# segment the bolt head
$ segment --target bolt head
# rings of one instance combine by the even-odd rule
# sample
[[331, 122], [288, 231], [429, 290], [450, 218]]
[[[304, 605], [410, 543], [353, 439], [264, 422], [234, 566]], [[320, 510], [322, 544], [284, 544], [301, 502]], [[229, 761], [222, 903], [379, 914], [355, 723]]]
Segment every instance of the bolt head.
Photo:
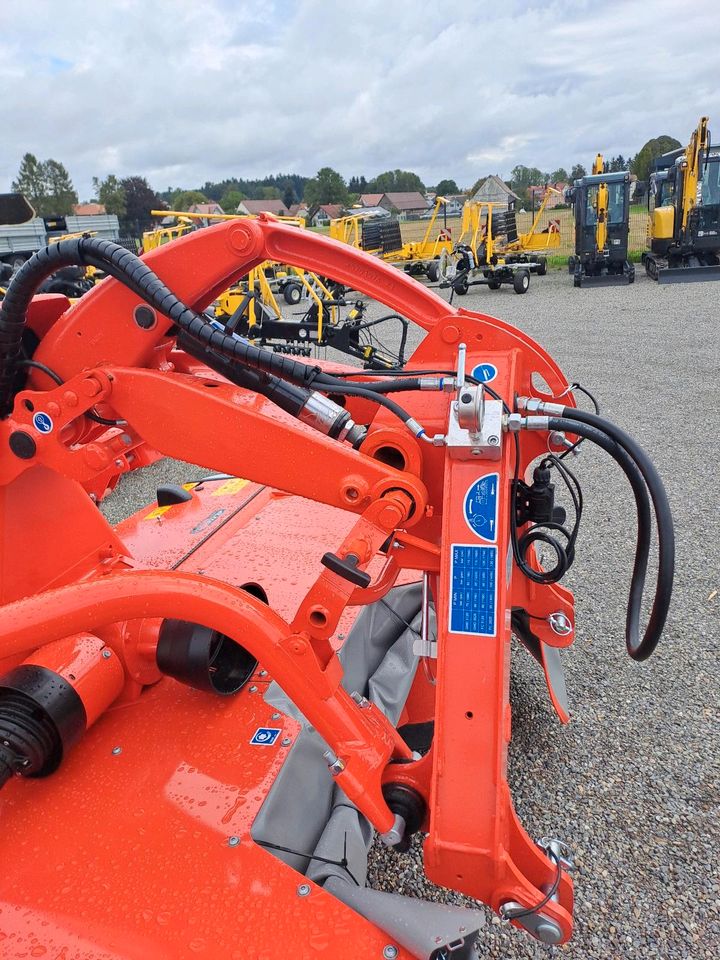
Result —
[[239, 845], [241, 841], [239, 836], [230, 836], [227, 842], [229, 847], [234, 847]]
[[272, 714], [271, 717], [272, 720], [276, 720], [280, 719], [281, 715], [279, 712], [276, 712]]
[[383, 952], [383, 956], [384, 960], [396, 960], [399, 953], [398, 948], [391, 944], [389, 944], [384, 947]]
[[249, 693], [253, 693], [257, 692], [258, 689], [256, 685], [252, 685], [248, 688], [249, 692]]
[[309, 884], [304, 883], [297, 886], [297, 896], [304, 897], [309, 895], [311, 891], [311, 888]]
[[292, 741], [293, 740], [289, 737], [284, 737], [281, 742], [281, 745], [285, 747], [291, 745]]
[[102, 652], [102, 657], [105, 659], [109, 659], [112, 655], [112, 654], [111, 650], [106, 648]]
[[122, 752], [122, 747], [120, 746], [116, 746], [112, 748], [112, 754], [117, 756], [121, 754]]

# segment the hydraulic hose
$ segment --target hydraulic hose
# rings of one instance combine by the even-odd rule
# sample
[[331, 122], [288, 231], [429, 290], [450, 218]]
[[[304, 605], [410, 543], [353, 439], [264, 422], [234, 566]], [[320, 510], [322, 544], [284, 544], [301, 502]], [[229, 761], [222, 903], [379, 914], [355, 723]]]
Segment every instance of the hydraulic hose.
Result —
[[[611, 454], [625, 472], [635, 494], [638, 523], [638, 536], [626, 620], [626, 642], [629, 655], [638, 662], [647, 659], [657, 646], [666, 620], [671, 597], [674, 568], [674, 537], [672, 515], [664, 488], [657, 472], [642, 448], [616, 426], [593, 414], [567, 407], [563, 409], [567, 416], [549, 416], [548, 429], [573, 433], [591, 440]], [[640, 613], [651, 540], [651, 518], [648, 499], [648, 489], [654, 505], [658, 531], [658, 571], [655, 596], [647, 626], [642, 638], [640, 634]], [[634, 467], [628, 468], [628, 460]]]
[[228, 336], [215, 328], [203, 317], [180, 301], [145, 263], [126, 249], [108, 240], [89, 237], [58, 241], [32, 256], [15, 275], [8, 288], [0, 310], [0, 416], [6, 416], [11, 408], [17, 358], [20, 354], [29, 305], [35, 292], [44, 279], [60, 267], [75, 264], [96, 266], [120, 281], [180, 328], [204, 344], [246, 365], [303, 385], [309, 385], [319, 372], [319, 368], [295, 361], [288, 357], [258, 348], [246, 341]]
[[29, 305], [35, 292], [44, 279], [60, 267], [75, 264], [95, 266], [117, 279], [201, 344], [241, 364], [304, 387], [315, 385], [327, 392], [363, 397], [387, 408], [397, 416], [417, 435], [423, 429], [399, 405], [378, 393], [358, 387], [348, 388], [344, 382], [322, 372], [321, 368], [296, 361], [289, 357], [260, 348], [241, 338], [225, 334], [180, 300], [143, 261], [129, 251], [111, 241], [98, 238], [82, 237], [58, 242], [33, 255], [14, 276], [0, 308], [0, 417], [7, 416], [12, 408], [13, 390]]

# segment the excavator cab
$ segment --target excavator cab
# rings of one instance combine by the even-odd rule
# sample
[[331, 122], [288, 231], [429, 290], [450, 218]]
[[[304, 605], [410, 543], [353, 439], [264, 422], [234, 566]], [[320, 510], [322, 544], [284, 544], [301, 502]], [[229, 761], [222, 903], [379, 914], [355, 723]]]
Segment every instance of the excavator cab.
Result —
[[648, 203], [653, 203], [648, 226], [648, 249], [642, 256], [648, 275], [662, 283], [689, 282], [720, 278], [720, 150], [712, 148], [707, 117], [702, 117], [687, 147], [666, 153], [655, 161], [655, 169], [651, 175]]
[[630, 176], [628, 172], [607, 173], [599, 172], [577, 180], [567, 194], [575, 209], [575, 255], [569, 258], [568, 267], [574, 279], [574, 286], [589, 285], [615, 285], [634, 282], [634, 268], [628, 259]]

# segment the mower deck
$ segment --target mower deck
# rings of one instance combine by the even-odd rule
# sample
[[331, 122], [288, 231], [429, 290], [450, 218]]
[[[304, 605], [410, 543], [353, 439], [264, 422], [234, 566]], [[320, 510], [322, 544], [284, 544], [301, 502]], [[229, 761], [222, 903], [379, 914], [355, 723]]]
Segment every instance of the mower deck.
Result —
[[[212, 697], [164, 677], [135, 702], [117, 705], [86, 736], [83, 750], [72, 752], [54, 778], [9, 782], [3, 794], [3, 835], [14, 856], [3, 863], [4, 889], [12, 892], [0, 907], [3, 957], [161, 958], [206, 957], [218, 960], [276, 957], [281, 949], [289, 957], [380, 958], [389, 936], [250, 839], [251, 827], [301, 728], [296, 721], [272, 709], [262, 697], [272, 679], [259, 666], [249, 683], [233, 698]], [[353, 522], [352, 515], [233, 478], [194, 485], [191, 500], [168, 507], [146, 507], [118, 527], [139, 564], [199, 572], [236, 584], [259, 583], [282, 616], [291, 616], [317, 575], [320, 556], [343, 537]], [[38, 809], [53, 810], [52, 820], [27, 816], [29, 801]], [[348, 630], [358, 608], [351, 608], [343, 620]], [[297, 894], [301, 882], [310, 890], [304, 897]], [[398, 958], [411, 957], [398, 947]]]

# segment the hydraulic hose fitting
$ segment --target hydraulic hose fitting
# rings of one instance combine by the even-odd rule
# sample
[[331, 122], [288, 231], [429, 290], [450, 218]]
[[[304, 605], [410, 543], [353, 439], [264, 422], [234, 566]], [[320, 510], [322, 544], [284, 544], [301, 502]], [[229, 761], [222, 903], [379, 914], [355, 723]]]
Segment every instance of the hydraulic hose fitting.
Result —
[[310, 425], [321, 432], [335, 439], [348, 441], [353, 444], [359, 444], [365, 437], [367, 432], [365, 428], [359, 425], [355, 424], [347, 410], [319, 392], [312, 391], [297, 415], [298, 419]]

